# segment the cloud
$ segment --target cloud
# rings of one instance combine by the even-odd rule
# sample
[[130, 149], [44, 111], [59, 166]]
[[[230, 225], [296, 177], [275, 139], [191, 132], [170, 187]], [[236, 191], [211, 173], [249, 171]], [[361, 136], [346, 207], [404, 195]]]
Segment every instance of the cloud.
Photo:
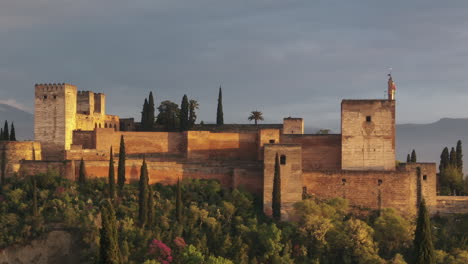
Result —
[[32, 112], [31, 108], [24, 105], [20, 103], [13, 99], [1, 100], [0, 98], [0, 104], [4, 104], [21, 110], [29, 113], [33, 113]]

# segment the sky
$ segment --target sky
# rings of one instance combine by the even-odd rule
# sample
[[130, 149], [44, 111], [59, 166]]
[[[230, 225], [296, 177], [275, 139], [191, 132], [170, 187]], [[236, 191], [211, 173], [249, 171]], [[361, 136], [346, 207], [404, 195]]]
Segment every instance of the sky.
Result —
[[258, 110], [263, 112], [265, 123], [281, 122], [283, 117], [303, 117], [307, 126], [339, 130], [340, 120], [340, 103], [342, 99], [383, 98], [387, 87], [387, 75], [390, 68], [397, 86], [397, 123], [430, 123], [444, 117], [468, 117], [468, 1], [396, 0], [392, 1], [278, 0], [185, 0], [0, 0], [0, 101], [33, 112], [34, 83], [72, 83], [80, 89], [106, 93], [107, 112], [124, 117], [136, 117], [139, 121], [142, 104], [149, 91], [154, 91], [156, 104], [167, 99], [179, 104], [184, 94], [200, 103], [198, 118], [206, 123], [215, 122], [218, 87], [222, 86], [225, 123], [247, 123], [249, 111]]

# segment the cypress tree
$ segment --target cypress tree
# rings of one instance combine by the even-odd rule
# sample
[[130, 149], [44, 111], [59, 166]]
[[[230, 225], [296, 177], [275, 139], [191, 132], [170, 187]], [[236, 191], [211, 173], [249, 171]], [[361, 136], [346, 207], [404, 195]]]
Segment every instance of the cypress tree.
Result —
[[178, 223], [181, 223], [182, 221], [182, 208], [183, 210], [182, 193], [181, 188], [180, 179], [178, 179], [177, 184], [176, 209], [176, 219]]
[[140, 172], [139, 187], [139, 218], [138, 220], [140, 227], [144, 227], [147, 222], [148, 211], [148, 176], [147, 165], [145, 160], [144, 158], [141, 168]]
[[99, 263], [104, 264], [117, 264], [121, 263], [121, 256], [119, 247], [118, 236], [118, 232], [115, 214], [112, 204], [110, 200], [105, 200], [102, 206], [101, 211], [101, 217], [102, 227], [100, 230], [100, 256]]
[[424, 199], [419, 203], [417, 224], [415, 233], [414, 244], [414, 248], [415, 264], [435, 264], [434, 248], [432, 239], [430, 218], [426, 207]]
[[78, 181], [80, 184], [84, 184], [86, 181], [87, 176], [86, 175], [85, 163], [82, 157], [81, 160], [79, 170], [79, 174]]
[[119, 154], [118, 169], [118, 177], [117, 181], [119, 190], [119, 193], [121, 193], [123, 189], [124, 185], [126, 181], [125, 169], [126, 165], [126, 153], [125, 146], [124, 137], [125, 136], [121, 135], [120, 144]]
[[410, 154], [408, 154], [407, 157], [406, 162], [409, 163], [411, 162]]
[[181, 131], [185, 131], [189, 129], [189, 104], [188, 99], [186, 95], [184, 95], [182, 100], [181, 104], [180, 121], [180, 125]]
[[4, 124], [3, 135], [3, 139], [7, 141], [9, 140], [9, 134], [8, 123], [6, 120]]
[[113, 200], [115, 197], [115, 174], [114, 167], [113, 154], [112, 147], [111, 145], [110, 152], [109, 171], [108, 175], [109, 187], [109, 198]]
[[411, 161], [412, 163], [416, 163], [417, 162], [417, 158], [415, 150], [413, 148], [411, 155]]
[[442, 173], [443, 173], [444, 169], [447, 168], [450, 163], [450, 156], [449, 151], [447, 147], [445, 147], [442, 152], [440, 157], [439, 172]]
[[148, 102], [148, 108], [146, 124], [147, 131], [152, 131], [155, 119], [155, 109], [154, 100], [152, 92], [150, 92]]
[[32, 199], [33, 197], [32, 212], [33, 216], [36, 217], [38, 216], [38, 208], [37, 193], [37, 189], [36, 180], [37, 179], [33, 178], [32, 185]]
[[13, 121], [11, 124], [11, 131], [9, 136], [9, 140], [12, 141], [16, 141], [15, 129]]
[[219, 90], [218, 100], [217, 111], [217, 119], [216, 124], [219, 125], [223, 125], [224, 123], [223, 111], [222, 98], [222, 89], [220, 85]]
[[450, 165], [454, 166], [455, 168], [457, 164], [456, 153], [455, 149], [452, 146], [450, 153]]
[[142, 130], [146, 130], [147, 117], [148, 109], [148, 101], [145, 97], [144, 105], [143, 103], [143, 108], [141, 114], [142, 114], [141, 119], [141, 128]]
[[274, 172], [273, 185], [272, 200], [272, 204], [273, 218], [278, 221], [282, 220], [281, 219], [281, 180], [280, 169], [279, 158], [278, 153], [276, 153], [275, 162]]
[[153, 226], [154, 222], [154, 194], [150, 185], [148, 185], [148, 208], [147, 213], [148, 211], [147, 220], [147, 225], [150, 229]]
[[458, 171], [463, 175], [463, 157], [462, 148], [462, 144], [461, 140], [458, 140], [456, 147], [456, 163]]
[[6, 151], [5, 148], [2, 152], [1, 162], [0, 167], [0, 174], [1, 184], [4, 185], [5, 185], [6, 181], [6, 170], [7, 164], [6, 155]]
[[4, 128], [0, 128], [0, 141], [3, 141], [4, 140], [3, 129]]

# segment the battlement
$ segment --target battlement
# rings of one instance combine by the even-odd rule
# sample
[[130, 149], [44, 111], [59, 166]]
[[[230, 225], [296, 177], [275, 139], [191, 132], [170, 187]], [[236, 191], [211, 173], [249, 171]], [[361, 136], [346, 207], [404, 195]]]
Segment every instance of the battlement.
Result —
[[64, 83], [47, 83], [45, 84], [35, 84], [35, 89], [37, 93], [37, 91], [44, 92], [62, 91], [69, 87], [72, 88], [76, 88], [77, 87], [70, 84]]

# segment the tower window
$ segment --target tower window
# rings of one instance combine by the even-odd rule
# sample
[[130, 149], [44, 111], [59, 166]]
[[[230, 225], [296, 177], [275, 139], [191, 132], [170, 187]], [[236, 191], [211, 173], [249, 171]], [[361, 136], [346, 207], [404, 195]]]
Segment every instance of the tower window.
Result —
[[53, 99], [56, 99], [58, 97], [55, 95], [53, 95]]
[[343, 178], [342, 181], [342, 185], [345, 185], [346, 183], [346, 179]]
[[286, 156], [285, 155], [281, 155], [280, 158], [280, 163], [281, 165], [285, 165], [286, 163]]
[[366, 122], [371, 122], [372, 120], [371, 116], [366, 116]]
[[378, 186], [380, 186], [383, 182], [380, 178], [378, 181]]
[[276, 142], [275, 141], [274, 139], [270, 139], [272, 140], [268, 140], [270, 141], [268, 142], [272, 144]]
[[423, 175], [423, 180], [427, 180], [427, 175]]
[[44, 94], [43, 99], [47, 99], [47, 95], [45, 95]]

